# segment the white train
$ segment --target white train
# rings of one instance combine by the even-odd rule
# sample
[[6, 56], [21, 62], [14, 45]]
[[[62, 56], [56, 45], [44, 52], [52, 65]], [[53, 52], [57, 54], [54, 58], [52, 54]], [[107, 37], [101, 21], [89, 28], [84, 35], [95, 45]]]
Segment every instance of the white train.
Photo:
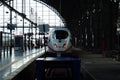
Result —
[[50, 30], [49, 34], [48, 43], [48, 52], [57, 53], [67, 53], [72, 51], [71, 37], [71, 33], [70, 32], [67, 28], [62, 28], [58, 27], [56, 28], [52, 28], [54, 29]]

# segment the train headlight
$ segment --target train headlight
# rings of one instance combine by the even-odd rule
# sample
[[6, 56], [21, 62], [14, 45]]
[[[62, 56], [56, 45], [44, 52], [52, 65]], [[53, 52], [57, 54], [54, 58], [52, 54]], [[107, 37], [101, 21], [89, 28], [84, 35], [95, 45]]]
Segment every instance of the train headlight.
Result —
[[54, 44], [54, 48], [57, 48], [57, 46], [58, 45]]
[[67, 48], [66, 43], [65, 45], [64, 43], [63, 48]]

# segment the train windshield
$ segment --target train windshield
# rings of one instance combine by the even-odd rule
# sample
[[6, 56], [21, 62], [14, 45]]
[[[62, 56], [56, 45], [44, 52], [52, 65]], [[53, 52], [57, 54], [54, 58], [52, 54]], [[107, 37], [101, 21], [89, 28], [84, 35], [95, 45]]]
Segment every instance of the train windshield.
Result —
[[55, 34], [55, 38], [58, 39], [64, 39], [68, 37], [68, 32], [63, 30], [56, 30], [54, 36]]

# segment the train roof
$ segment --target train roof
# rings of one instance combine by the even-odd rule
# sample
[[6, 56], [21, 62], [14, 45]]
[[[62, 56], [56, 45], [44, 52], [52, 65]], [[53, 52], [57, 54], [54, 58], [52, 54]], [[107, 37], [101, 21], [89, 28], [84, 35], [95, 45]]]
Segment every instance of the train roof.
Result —
[[50, 37], [51, 33], [52, 33], [57, 30], [62, 30], [67, 31], [69, 35], [71, 35], [70, 30], [68, 28], [64, 27], [58, 27], [50, 29], [49, 34]]
[[64, 30], [69, 31], [69, 29], [65, 27], [58, 27], [54, 28], [52, 28], [51, 27], [50, 32], [52, 31], [59, 30]]

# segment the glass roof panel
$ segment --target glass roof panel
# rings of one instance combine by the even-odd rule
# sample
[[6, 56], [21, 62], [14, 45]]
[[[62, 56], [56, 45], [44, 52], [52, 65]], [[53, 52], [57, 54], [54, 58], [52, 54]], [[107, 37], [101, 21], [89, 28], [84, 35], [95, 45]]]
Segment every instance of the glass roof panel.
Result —
[[[12, 7], [21, 13], [27, 14], [26, 15], [27, 19], [28, 18], [39, 25], [40, 24], [49, 24], [49, 26], [63, 26], [65, 25], [60, 17], [61, 16], [57, 16], [60, 14], [56, 14], [59, 12], [55, 12], [56, 10], [48, 6], [43, 4], [40, 2], [39, 2], [32, 0], [12, 0], [14, 1], [10, 3], [13, 3], [10, 5], [14, 6]], [[10, 24], [10, 11], [6, 6], [2, 5], [0, 8], [0, 13], [1, 11], [0, 17], [1, 21], [0, 19], [0, 31], [3, 31], [2, 27], [3, 28], [4, 26], [4, 31], [6, 32], [6, 30], [9, 31], [6, 29], [5, 28], [6, 27], [9, 22]], [[12, 13], [12, 24], [16, 24], [17, 26], [17, 28], [22, 28], [24, 22], [24, 26], [28, 28], [31, 26], [31, 23], [26, 20], [25, 19], [23, 23], [23, 18], [21, 17], [17, 14], [13, 12]], [[15, 32], [21, 32], [22, 29], [17, 29], [20, 30]], [[24, 29], [28, 31], [30, 30], [26, 29]]]

